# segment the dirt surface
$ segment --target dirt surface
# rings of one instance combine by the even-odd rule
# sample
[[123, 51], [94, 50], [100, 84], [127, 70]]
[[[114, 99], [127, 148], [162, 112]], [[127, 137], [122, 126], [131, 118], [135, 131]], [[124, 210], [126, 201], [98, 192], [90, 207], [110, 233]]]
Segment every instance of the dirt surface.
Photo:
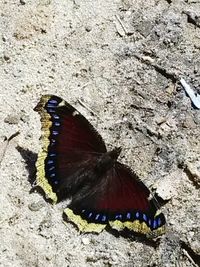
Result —
[[[7, 267], [12, 266], [55, 266], [59, 267], [106, 266], [198, 266], [200, 259], [200, 138], [200, 110], [194, 108], [179, 82], [181, 76], [200, 94], [200, 0], [72, 0], [20, 0], [10, 1], [0, 0], [0, 81], [0, 117], [1, 121], [0, 138], [1, 143], [0, 216], [0, 266]], [[167, 232], [157, 242], [142, 240], [133, 236], [128, 238], [117, 236], [105, 231], [98, 235], [89, 234], [81, 235], [73, 225], [63, 221], [62, 212], [67, 204], [63, 202], [53, 206], [49, 203], [37, 192], [30, 193], [35, 170], [34, 164], [40, 147], [39, 138], [41, 133], [39, 115], [32, 110], [39, 100], [40, 96], [47, 93], [59, 95], [73, 105], [95, 126], [109, 147], [122, 146], [120, 161], [129, 165], [141, 178], [165, 203], [161, 209], [167, 219]], [[6, 144], [5, 139], [18, 131], [19, 135], [10, 141], [2, 158], [2, 154]]]

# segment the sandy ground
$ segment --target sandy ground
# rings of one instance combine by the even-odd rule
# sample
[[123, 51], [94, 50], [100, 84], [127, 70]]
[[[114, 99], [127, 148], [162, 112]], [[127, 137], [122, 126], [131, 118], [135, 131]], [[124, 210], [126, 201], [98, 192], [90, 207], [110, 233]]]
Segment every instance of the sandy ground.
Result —
[[[200, 1], [196, 0], [71, 0], [0, 0], [0, 116], [1, 122], [0, 133], [1, 151], [0, 208], [0, 266], [6, 267], [45, 266], [69, 267], [86, 266], [182, 266], [198, 266], [200, 259], [200, 198], [199, 194], [200, 182], [200, 110], [194, 108], [179, 82], [181, 76], [200, 94]], [[30, 193], [35, 170], [34, 163], [39, 150], [40, 124], [39, 115], [32, 110], [41, 96], [46, 93], [55, 94], [62, 97], [76, 107], [98, 130], [110, 148], [119, 145], [123, 148], [120, 160], [132, 167], [145, 183], [160, 196], [164, 203], [162, 210], [167, 219], [167, 233], [157, 242], [150, 242], [133, 237], [116, 236], [106, 231], [98, 235], [88, 234], [82, 236], [72, 224], [63, 222], [62, 211], [66, 205], [65, 201], [52, 207], [37, 191]], [[2, 152], [6, 145], [5, 138], [19, 131], [19, 135], [9, 142], [3, 159]]]

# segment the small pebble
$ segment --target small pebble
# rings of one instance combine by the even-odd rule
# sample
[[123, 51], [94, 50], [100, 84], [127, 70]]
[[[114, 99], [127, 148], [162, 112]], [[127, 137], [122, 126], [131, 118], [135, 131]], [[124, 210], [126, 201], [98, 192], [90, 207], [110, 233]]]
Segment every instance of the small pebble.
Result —
[[37, 211], [41, 209], [41, 208], [45, 206], [44, 202], [42, 201], [37, 201], [39, 202], [34, 202], [28, 205], [28, 208], [32, 211]]
[[4, 60], [8, 62], [10, 62], [10, 57], [8, 55], [4, 55]]
[[5, 123], [12, 124], [18, 124], [20, 119], [19, 116], [10, 114], [10, 115], [7, 116], [4, 120]]
[[20, 0], [20, 4], [23, 5], [27, 4], [26, 3], [24, 0]]
[[90, 26], [86, 26], [85, 29], [88, 33], [89, 32], [92, 30], [92, 27]]
[[186, 169], [187, 171], [190, 175], [191, 180], [193, 180], [193, 181], [196, 185], [200, 186], [200, 170], [198, 169], [199, 163], [200, 162], [195, 162], [197, 163], [187, 163], [186, 165]]
[[160, 198], [161, 197], [164, 200], [170, 200], [170, 199], [178, 194], [177, 189], [178, 185], [178, 181], [177, 177], [179, 177], [179, 173], [177, 172], [173, 172], [165, 177], [161, 180], [160, 180], [153, 186], [156, 190], [156, 192]]
[[83, 237], [82, 240], [81, 240], [84, 245], [89, 245], [90, 241], [90, 239], [86, 237]]

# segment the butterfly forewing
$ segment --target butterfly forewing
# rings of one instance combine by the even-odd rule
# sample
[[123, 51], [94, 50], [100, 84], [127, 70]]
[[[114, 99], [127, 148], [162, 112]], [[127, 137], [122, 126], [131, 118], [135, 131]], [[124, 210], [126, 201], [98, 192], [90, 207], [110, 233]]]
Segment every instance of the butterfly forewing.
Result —
[[[88, 167], [88, 163], [93, 164], [101, 153], [106, 152], [106, 147], [101, 137], [93, 127], [77, 110], [57, 96], [49, 95], [45, 95], [40, 100], [35, 109], [41, 115], [42, 131], [42, 142], [43, 146], [41, 151], [40, 151], [36, 165], [37, 169], [37, 184], [42, 187], [47, 197], [51, 199], [53, 202], [57, 202], [57, 199], [61, 191], [60, 184], [63, 190], [63, 185], [70, 185], [69, 177], [73, 177], [75, 179], [76, 176], [72, 175], [78, 167], [85, 168], [82, 166]], [[65, 188], [67, 193], [67, 188]]]

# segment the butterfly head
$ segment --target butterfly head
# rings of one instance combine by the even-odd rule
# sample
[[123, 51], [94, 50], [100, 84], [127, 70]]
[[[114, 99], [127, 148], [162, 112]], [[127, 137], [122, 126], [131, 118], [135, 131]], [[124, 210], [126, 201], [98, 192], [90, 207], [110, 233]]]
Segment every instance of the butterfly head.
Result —
[[121, 147], [117, 147], [112, 150], [113, 151], [108, 152], [109, 156], [114, 160], [118, 160], [117, 159], [119, 156], [121, 152], [122, 148]]

